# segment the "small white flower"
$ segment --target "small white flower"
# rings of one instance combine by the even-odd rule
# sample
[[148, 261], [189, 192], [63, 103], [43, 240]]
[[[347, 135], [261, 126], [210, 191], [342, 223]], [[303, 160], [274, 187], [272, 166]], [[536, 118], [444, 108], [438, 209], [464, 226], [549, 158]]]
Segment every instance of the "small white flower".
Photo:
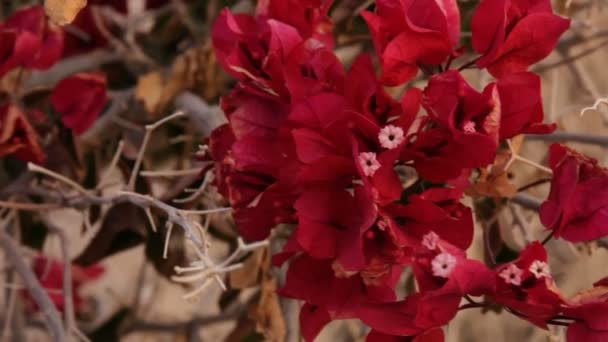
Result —
[[519, 268], [515, 265], [514, 264], [510, 264], [510, 265], [500, 272], [499, 276], [508, 284], [516, 285], [517, 286], [521, 285], [523, 270]]
[[361, 152], [358, 158], [364, 174], [367, 176], [372, 176], [382, 165], [377, 161], [375, 153], [371, 152]]
[[531, 265], [529, 269], [531, 273], [533, 273], [536, 278], [539, 279], [543, 277], [550, 278], [551, 276], [549, 265], [545, 262], [539, 260], [535, 260]]
[[463, 127], [462, 128], [464, 132], [469, 133], [476, 133], [476, 124], [472, 121], [468, 120], [463, 123]]
[[422, 241], [422, 245], [428, 249], [431, 250], [435, 250], [437, 247], [437, 242], [438, 244], [440, 238], [439, 237], [435, 232], [431, 231], [423, 236]]
[[387, 149], [393, 149], [399, 146], [403, 142], [404, 138], [404, 132], [402, 128], [392, 125], [387, 125], [381, 129], [378, 135], [379, 143], [380, 141], [381, 146]]
[[433, 259], [431, 263], [433, 275], [437, 277], [447, 278], [451, 273], [455, 267], [457, 262], [456, 258], [452, 255], [448, 253], [444, 252], [444, 253], [439, 254]]

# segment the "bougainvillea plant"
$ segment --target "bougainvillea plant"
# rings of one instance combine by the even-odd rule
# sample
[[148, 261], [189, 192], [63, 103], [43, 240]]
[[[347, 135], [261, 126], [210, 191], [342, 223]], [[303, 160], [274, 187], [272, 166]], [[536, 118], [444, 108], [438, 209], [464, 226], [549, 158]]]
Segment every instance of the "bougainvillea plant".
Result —
[[[574, 297], [559, 287], [545, 244], [553, 239], [582, 244], [608, 237], [608, 170], [594, 159], [563, 144], [552, 144], [546, 151], [548, 168], [517, 154], [523, 138], [553, 134], [557, 125], [545, 119], [540, 76], [533, 67], [550, 55], [572, 23], [552, 9], [551, 0], [484, 0], [469, 2], [453, 0], [379, 0], [373, 1], [283, 0], [231, 1], [203, 1], [207, 27], [187, 9], [202, 8], [196, 1], [91, 1], [64, 8], [65, 1], [46, 1], [52, 9], [32, 5], [0, 13], [0, 211], [0, 244], [23, 282], [15, 285], [28, 313], [41, 316], [56, 341], [78, 332], [75, 314], [96, 316], [84, 287], [111, 273], [112, 265], [99, 265], [112, 255], [146, 241], [145, 261], [176, 283], [197, 286], [182, 297], [195, 299], [213, 282], [225, 289], [260, 288], [242, 312], [271, 327], [282, 314], [277, 295], [299, 301], [299, 330], [306, 341], [313, 341], [331, 321], [354, 319], [364, 323], [367, 341], [444, 342], [445, 328], [462, 309], [507, 312], [539, 328], [564, 327], [569, 342], [608, 341], [608, 277], [598, 280]], [[517, 251], [509, 249], [499, 233], [491, 234], [490, 220], [497, 220], [499, 206], [514, 203], [519, 190], [508, 180], [513, 164], [519, 160], [552, 176], [529, 187], [547, 183], [548, 198], [530, 206], [546, 230], [544, 241], [529, 241]], [[30, 262], [21, 262], [27, 243], [9, 235], [11, 223], [26, 233], [44, 226], [49, 234], [59, 234], [64, 259], [70, 259], [63, 223], [53, 222], [55, 211], [67, 209], [82, 220], [83, 234], [97, 229], [74, 260], [60, 260], [31, 245]], [[232, 248], [227, 258], [217, 263], [209, 253], [209, 234]], [[338, 31], [344, 26], [356, 27], [359, 50], [345, 58], [343, 47], [351, 42]], [[175, 123], [159, 140], [150, 137], [160, 126], [180, 117], [194, 124]], [[151, 171], [154, 166], [189, 163], [191, 169]], [[248, 279], [235, 280], [234, 271], [256, 264]], [[273, 334], [263, 331], [269, 341], [282, 341], [286, 331]], [[150, 179], [184, 177], [168, 186]], [[210, 216], [224, 212], [224, 231]], [[348, 7], [354, 15], [345, 21], [337, 11]], [[157, 150], [154, 158], [144, 158], [148, 144]], [[136, 310], [125, 321], [139, 327]], [[197, 318], [184, 326], [197, 328], [205, 320]], [[476, 244], [483, 244], [483, 259], [474, 254]], [[286, 272], [282, 278], [273, 273], [271, 265]], [[195, 260], [185, 267], [180, 263], [194, 254]], [[237, 298], [230, 293], [217, 302]], [[145, 266], [138, 284], [144, 284]], [[473, 80], [473, 70], [483, 76]]]
[[[208, 141], [218, 187], [232, 205], [240, 233], [249, 240], [267, 239], [276, 225], [287, 224], [294, 227], [282, 251], [274, 256], [275, 265], [288, 264], [287, 279], [279, 294], [304, 301], [299, 317], [305, 340], [312, 341], [329, 321], [358, 318], [372, 329], [368, 341], [443, 341], [442, 329], [463, 308], [498, 305], [537, 326], [568, 325], [568, 341], [599, 341], [608, 338], [608, 304], [604, 282], [600, 281], [593, 290], [570, 300], [555, 286], [543, 244], [532, 242], [515, 260], [494, 266], [467, 257], [466, 249], [472, 244], [474, 223], [471, 209], [461, 203], [466, 188], [477, 178], [478, 170], [490, 167], [514, 137], [525, 133], [550, 134], [556, 126], [544, 123], [539, 77], [528, 69], [551, 53], [560, 37], [569, 27], [570, 21], [553, 13], [549, 0], [481, 0], [471, 19], [471, 39], [461, 39], [461, 17], [456, 0], [377, 0], [375, 10], [361, 13], [369, 28], [376, 55], [362, 54], [348, 69], [333, 52], [332, 25], [327, 13], [331, 0], [292, 0], [288, 1], [261, 1], [254, 16], [223, 11], [213, 26], [213, 46], [220, 63], [238, 82], [221, 103], [229, 122], [215, 130]], [[595, 161], [560, 144], [550, 148], [551, 193], [540, 209], [541, 222], [557, 237], [572, 241], [588, 241], [607, 235], [608, 172]], [[495, 79], [479, 90], [468, 83], [463, 72], [473, 66], [487, 70]], [[395, 287], [404, 268], [413, 269], [417, 291], [398, 298]], [[425, 86], [415, 88], [410, 81], [422, 73], [429, 79]], [[406, 183], [403, 169], [415, 169], [417, 181]], [[402, 86], [398, 99], [388, 93], [386, 86]], [[479, 56], [471, 60], [462, 60], [461, 56], [472, 48]], [[484, 296], [483, 302], [472, 301], [471, 296]]]

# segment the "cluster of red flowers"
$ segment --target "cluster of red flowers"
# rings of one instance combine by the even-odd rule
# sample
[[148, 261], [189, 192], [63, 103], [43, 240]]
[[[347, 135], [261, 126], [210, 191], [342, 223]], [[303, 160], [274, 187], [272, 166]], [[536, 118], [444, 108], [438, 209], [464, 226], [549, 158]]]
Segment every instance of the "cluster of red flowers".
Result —
[[[19, 159], [41, 164], [46, 160], [44, 149], [40, 144], [37, 132], [33, 127], [48, 121], [38, 108], [24, 108], [18, 98], [23, 95], [20, 88], [23, 79], [22, 74], [31, 70], [44, 70], [53, 66], [63, 59], [73, 55], [103, 46], [106, 41], [95, 40], [97, 30], [86, 19], [90, 14], [89, 6], [78, 16], [75, 28], [80, 29], [92, 38], [92, 42], [85, 45], [81, 39], [77, 39], [49, 21], [42, 6], [33, 6], [18, 10], [0, 24], [0, 78], [11, 78], [10, 73], [14, 73], [14, 89], [4, 89], [0, 91], [0, 157], [11, 155]], [[82, 72], [71, 75], [60, 81], [52, 90], [50, 97], [53, 112], [60, 117], [65, 126], [73, 130], [75, 134], [82, 134], [93, 124], [107, 103], [106, 75], [100, 72]]]
[[[230, 200], [241, 235], [248, 240], [266, 239], [277, 224], [297, 225], [281, 253], [274, 255], [276, 265], [289, 261], [286, 283], [279, 293], [305, 302], [299, 315], [305, 340], [313, 340], [325, 324], [334, 319], [358, 318], [372, 328], [368, 341], [443, 341], [442, 327], [456, 315], [463, 297], [480, 295], [544, 329], [549, 324], [571, 324], [567, 334], [571, 341], [608, 339], [608, 281], [600, 281], [591, 292], [566, 300], [555, 287], [543, 245], [531, 243], [516, 260], [493, 269], [476, 260], [468, 259], [465, 251], [472, 242], [474, 226], [471, 210], [460, 202], [472, 171], [492, 163], [505, 140], [523, 133], [550, 133], [555, 126], [544, 124], [539, 76], [526, 70], [552, 52], [561, 34], [569, 28], [569, 21], [553, 13], [549, 0], [482, 0], [472, 18], [472, 47], [479, 57], [455, 70], [452, 66], [464, 52], [460, 36], [460, 14], [456, 0], [377, 0], [375, 11], [362, 14], [370, 29], [382, 74], [377, 77], [371, 56], [362, 54], [347, 71], [333, 51], [332, 23], [327, 14], [332, 0], [260, 0], [255, 17], [224, 10], [213, 26], [213, 45], [220, 64], [239, 82], [221, 101], [229, 123], [215, 130], [208, 143], [219, 190]], [[550, 161], [554, 174], [550, 196], [540, 210], [541, 221], [558, 236], [574, 241], [591, 240], [607, 234], [608, 172], [594, 161], [560, 145], [552, 146]], [[497, 79], [480, 91], [468, 84], [459, 71], [473, 65], [486, 69]], [[421, 71], [430, 76], [425, 89], [408, 88], [399, 102], [389, 95], [384, 87], [401, 85], [413, 79]], [[418, 291], [401, 299], [394, 289], [405, 266], [413, 269]], [[420, 179], [405, 187], [402, 177], [407, 168], [415, 169]]]

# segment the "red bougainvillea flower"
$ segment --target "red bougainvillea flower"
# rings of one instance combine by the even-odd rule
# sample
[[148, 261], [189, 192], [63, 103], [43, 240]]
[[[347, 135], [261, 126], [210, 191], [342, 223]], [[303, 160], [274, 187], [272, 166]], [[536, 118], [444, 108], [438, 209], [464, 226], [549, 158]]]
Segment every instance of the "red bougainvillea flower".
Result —
[[354, 196], [344, 189], [332, 187], [315, 188], [305, 191], [298, 199], [295, 204], [299, 221], [298, 227], [295, 233], [299, 244], [309, 255], [315, 258], [336, 259], [348, 271], [359, 271], [364, 265], [362, 239], [363, 233], [370, 228], [376, 219], [376, 210], [370, 195], [360, 186], [354, 189]]
[[457, 71], [449, 71], [432, 77], [422, 95], [422, 103], [429, 116], [428, 121], [416, 135], [407, 154], [411, 153], [415, 163], [416, 168], [420, 175], [432, 181], [442, 181], [457, 177], [461, 174], [463, 169], [481, 167], [492, 163], [495, 157], [499, 139], [499, 131], [501, 116], [501, 101], [495, 84], [489, 84], [481, 94], [471, 87]]
[[329, 48], [333, 48], [334, 41], [333, 36], [333, 24], [327, 14], [334, 0], [286, 0], [282, 1], [270, 0], [262, 0], [258, 1], [257, 12], [258, 17], [272, 19], [282, 22], [296, 28], [302, 37], [307, 38], [311, 37], [323, 42]]
[[317, 40], [313, 39], [309, 39], [296, 47], [289, 56], [285, 64], [285, 81], [292, 99], [293, 103], [321, 93], [332, 93], [343, 94], [345, 78], [344, 73], [344, 67], [333, 51], [329, 49]]
[[493, 297], [496, 302], [509, 307], [519, 316], [543, 328], [547, 328], [547, 321], [559, 313], [564, 300], [554, 282], [548, 263], [546, 249], [538, 242], [534, 242], [526, 247], [517, 260], [501, 266], [496, 269], [496, 291]]
[[495, 77], [501, 77], [509, 73], [526, 71], [529, 66], [545, 58], [555, 47], [560, 36], [568, 29], [570, 24], [569, 20], [553, 14], [550, 0], [483, 0], [475, 11], [471, 23], [473, 48], [483, 56], [476, 62], [478, 66], [485, 68]]
[[549, 164], [554, 173], [552, 178], [550, 194], [546, 201], [541, 206], [539, 212], [541, 222], [549, 229], [553, 230], [555, 236], [574, 242], [595, 240], [608, 234], [608, 170], [599, 166], [597, 160], [585, 156], [563, 145], [554, 144], [550, 147], [549, 158]]
[[[62, 295], [64, 278], [64, 266], [63, 262], [55, 260], [51, 260], [43, 256], [37, 256], [33, 261], [33, 270], [43, 288], [47, 291], [50, 298], [60, 312], [65, 310], [64, 295]], [[85, 303], [84, 298], [78, 293], [81, 286], [100, 277], [104, 272], [104, 268], [100, 265], [94, 265], [84, 268], [74, 265], [71, 266], [72, 276], [73, 300], [76, 313], [83, 311]], [[27, 292], [28, 291], [24, 291], [24, 295], [32, 309], [37, 309], [36, 304]]]
[[45, 160], [45, 156], [38, 142], [38, 135], [27, 119], [25, 115], [16, 104], [9, 104], [0, 107], [0, 158], [4, 157], [8, 155], [13, 155], [20, 160], [33, 162], [41, 165]]
[[293, 165], [297, 163], [291, 135], [281, 128], [288, 115], [288, 106], [274, 98], [261, 97], [238, 87], [222, 99], [222, 107], [229, 120], [229, 124], [223, 125], [214, 131], [209, 140], [210, 159], [214, 162], [215, 180], [220, 192], [229, 199], [241, 234], [247, 240], [258, 240], [266, 238], [274, 226], [280, 223], [288, 223], [295, 222], [293, 204], [296, 187], [293, 183], [295, 175]]
[[[349, 108], [374, 122], [379, 126], [384, 126], [388, 124], [389, 119], [393, 120], [402, 117], [403, 112], [401, 104], [389, 95], [377, 78], [370, 54], [363, 54], [355, 60], [348, 73], [345, 86], [345, 95]], [[392, 126], [399, 126], [404, 132], [397, 134], [400, 135], [407, 132], [410, 122], [403, 122], [401, 126], [392, 122]], [[411, 115], [412, 122], [417, 112], [417, 108], [408, 111], [407, 115]], [[392, 146], [395, 142], [388, 142]]]
[[457, 48], [460, 38], [460, 13], [456, 1], [452, 0], [382, 0], [376, 2], [376, 12], [362, 12], [363, 16], [366, 20], [371, 32], [377, 53], [381, 60], [383, 68], [382, 79], [383, 83], [394, 86], [404, 83], [416, 76], [421, 65], [436, 65], [441, 63]]
[[23, 67], [37, 69], [46, 69], [55, 64], [60, 57], [63, 51], [64, 41], [64, 34], [62, 29], [55, 26], [47, 20], [42, 6], [34, 6], [18, 10], [4, 22], [0, 24], [0, 77], [8, 71], [16, 67]]
[[569, 325], [567, 332], [567, 340], [570, 342], [602, 342], [608, 340], [608, 278], [605, 278], [595, 283], [593, 288], [580, 293], [570, 300], [568, 304], [564, 306], [563, 312], [566, 316], [575, 320], [574, 322]]
[[399, 244], [405, 244], [412, 240], [421, 241], [430, 232], [441, 236], [443, 240], [463, 250], [467, 249], [472, 242], [474, 229], [472, 213], [470, 209], [459, 202], [462, 194], [457, 191], [451, 194], [449, 188], [431, 188], [420, 194], [415, 194], [408, 197], [406, 205], [400, 204], [393, 204], [383, 208], [383, 212], [394, 219], [401, 228], [395, 238]]
[[302, 308], [300, 315], [301, 324], [303, 328], [302, 332], [306, 341], [313, 341], [324, 325], [333, 319], [343, 319], [357, 317], [356, 312], [360, 303], [375, 302], [386, 302], [395, 300], [394, 287], [399, 277], [400, 269], [387, 274], [375, 284], [366, 284], [359, 274], [342, 273], [332, 260], [326, 259], [314, 259], [305, 254], [301, 254], [292, 261], [288, 270], [285, 285], [279, 291], [280, 295], [303, 300], [307, 303]]
[[63, 80], [57, 84], [52, 93], [51, 100], [54, 110], [60, 114], [65, 125], [70, 128], [78, 135], [83, 133], [91, 127], [107, 103], [108, 99], [105, 74], [99, 72], [95, 73], [79, 73]]
[[555, 124], [548, 125], [543, 123], [544, 116], [541, 93], [541, 81], [539, 76], [533, 73], [527, 72], [507, 74], [496, 82], [501, 104], [500, 141], [524, 133], [541, 134], [550, 133], [556, 128]]
[[280, 21], [272, 20], [263, 21], [249, 15], [231, 13], [228, 9], [224, 9], [214, 23], [212, 36], [215, 53], [224, 70], [237, 79], [268, 95], [285, 95], [284, 79], [282, 67], [285, 59], [292, 49], [302, 42], [302, 38], [296, 29]]
[[410, 295], [401, 301], [385, 303], [362, 303], [357, 310], [357, 316], [373, 329], [385, 334], [400, 336], [415, 336], [434, 328], [440, 327], [448, 322], [456, 315], [462, 296], [466, 294], [479, 295], [494, 291], [494, 274], [483, 264], [479, 261], [467, 259], [464, 251], [443, 241], [439, 237], [434, 245], [420, 245], [416, 250], [413, 257], [413, 267], [420, 292]]

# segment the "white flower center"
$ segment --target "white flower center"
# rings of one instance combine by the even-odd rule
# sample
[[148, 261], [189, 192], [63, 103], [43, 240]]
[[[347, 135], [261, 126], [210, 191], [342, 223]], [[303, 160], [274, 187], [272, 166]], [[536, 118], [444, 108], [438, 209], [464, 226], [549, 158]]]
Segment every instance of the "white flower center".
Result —
[[514, 264], [510, 264], [510, 265], [500, 272], [499, 276], [508, 284], [516, 285], [517, 286], [521, 285], [523, 270], [519, 268], [515, 265]]
[[531, 264], [529, 269], [531, 273], [533, 273], [536, 278], [539, 279], [543, 277], [550, 278], [551, 276], [549, 265], [545, 262], [538, 260], [536, 260]]
[[452, 255], [448, 253], [444, 252], [444, 253], [439, 254], [433, 259], [431, 263], [432, 271], [433, 275], [437, 277], [447, 278], [455, 268], [457, 262], [456, 258]]
[[404, 138], [404, 132], [402, 128], [392, 125], [387, 125], [381, 129], [378, 135], [378, 138], [381, 146], [387, 149], [393, 149], [399, 146], [403, 142]]
[[365, 176], [372, 176], [382, 165], [377, 161], [375, 153], [371, 152], [363, 152], [359, 154], [358, 160]]
[[428, 249], [431, 250], [435, 250], [437, 247], [437, 242], [438, 244], [440, 238], [439, 237], [435, 232], [431, 231], [423, 236], [422, 241], [422, 245]]
[[472, 121], [469, 120], [469, 121], [464, 122], [463, 126], [462, 128], [464, 132], [469, 133], [475, 133], [476, 131], [476, 124]]

